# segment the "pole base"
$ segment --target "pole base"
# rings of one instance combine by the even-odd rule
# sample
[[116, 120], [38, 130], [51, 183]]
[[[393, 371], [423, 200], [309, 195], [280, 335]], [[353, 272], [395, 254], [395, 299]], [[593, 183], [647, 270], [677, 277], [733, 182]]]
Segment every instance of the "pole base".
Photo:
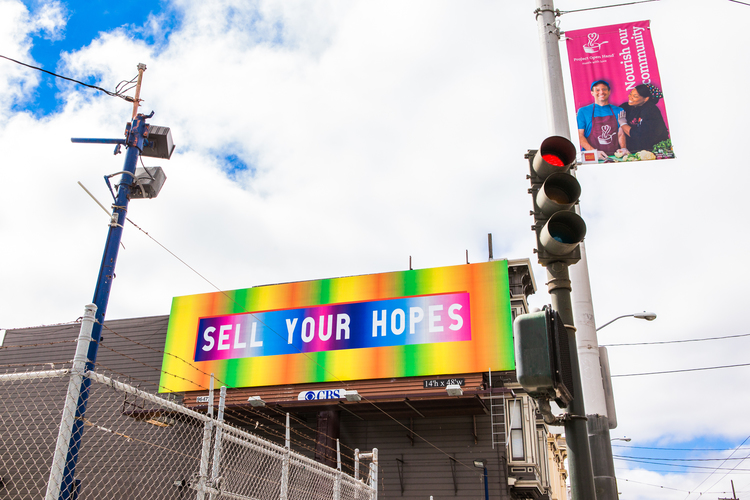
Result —
[[596, 493], [596, 500], [618, 500], [618, 493], [616, 481], [609, 429], [609, 422], [606, 416], [595, 414], [589, 414], [587, 417], [587, 426], [589, 442], [591, 451]]

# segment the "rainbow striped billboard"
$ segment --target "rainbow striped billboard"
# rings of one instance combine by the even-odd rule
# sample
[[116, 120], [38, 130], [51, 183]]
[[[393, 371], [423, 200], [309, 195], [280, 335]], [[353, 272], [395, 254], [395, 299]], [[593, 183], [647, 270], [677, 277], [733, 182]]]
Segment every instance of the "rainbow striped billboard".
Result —
[[177, 297], [173, 299], [166, 340], [160, 385], [161, 393], [208, 389], [210, 373], [214, 373], [219, 384], [233, 388], [301, 383], [465, 373], [514, 369], [513, 346], [507, 260], [485, 263], [261, 286], [247, 289]]

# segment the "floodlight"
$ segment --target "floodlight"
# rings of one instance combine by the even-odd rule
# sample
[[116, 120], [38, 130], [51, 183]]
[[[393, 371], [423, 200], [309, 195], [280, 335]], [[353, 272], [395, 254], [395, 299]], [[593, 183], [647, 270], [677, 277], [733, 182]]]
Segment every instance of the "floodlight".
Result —
[[361, 401], [361, 397], [356, 390], [345, 390], [344, 392], [344, 396], [348, 402], [357, 402]]
[[463, 391], [460, 385], [456, 384], [450, 384], [446, 386], [446, 390], [449, 396], [461, 396], [463, 395]]
[[137, 167], [135, 173], [135, 180], [130, 192], [130, 199], [134, 199], [153, 198], [157, 197], [166, 179], [165, 175], [162, 168], [158, 167]]
[[148, 125], [148, 144], [144, 146], [140, 156], [152, 157], [166, 159], [170, 159], [175, 147], [173, 143], [170, 128], [168, 127], [152, 125]]
[[258, 396], [249, 396], [248, 401], [252, 407], [262, 407], [266, 405], [265, 401], [260, 398], [262, 397]]

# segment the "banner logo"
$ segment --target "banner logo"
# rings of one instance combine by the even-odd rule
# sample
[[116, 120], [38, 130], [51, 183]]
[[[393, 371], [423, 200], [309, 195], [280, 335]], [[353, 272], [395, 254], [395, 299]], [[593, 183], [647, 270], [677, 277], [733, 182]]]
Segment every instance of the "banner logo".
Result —
[[602, 45], [609, 42], [605, 41], [600, 43], [598, 41], [599, 37], [598, 33], [588, 33], [588, 41], [583, 47], [584, 52], [591, 54], [599, 52]]

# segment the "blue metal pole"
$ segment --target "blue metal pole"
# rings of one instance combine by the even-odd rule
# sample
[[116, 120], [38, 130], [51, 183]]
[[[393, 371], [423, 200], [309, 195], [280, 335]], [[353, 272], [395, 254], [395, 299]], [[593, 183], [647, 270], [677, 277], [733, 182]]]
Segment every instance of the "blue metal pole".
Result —
[[485, 500], [489, 500], [488, 483], [488, 473], [486, 465], [483, 469], [484, 482], [485, 494]]
[[[94, 371], [98, 348], [112, 283], [115, 276], [115, 267], [126, 217], [130, 193], [140, 152], [143, 148], [147, 133], [146, 119], [151, 117], [153, 113], [148, 116], [138, 115], [134, 118], [127, 131], [125, 164], [124, 171], [132, 175], [123, 174], [119, 186], [113, 210], [113, 219], [110, 226], [101, 264], [93, 301], [97, 307], [96, 320], [93, 326], [92, 337], [87, 356], [86, 370]], [[78, 401], [61, 487], [60, 500], [76, 500], [71, 495], [73, 491], [75, 472], [84, 426], [84, 418], [89, 394], [90, 380], [84, 376]]]

